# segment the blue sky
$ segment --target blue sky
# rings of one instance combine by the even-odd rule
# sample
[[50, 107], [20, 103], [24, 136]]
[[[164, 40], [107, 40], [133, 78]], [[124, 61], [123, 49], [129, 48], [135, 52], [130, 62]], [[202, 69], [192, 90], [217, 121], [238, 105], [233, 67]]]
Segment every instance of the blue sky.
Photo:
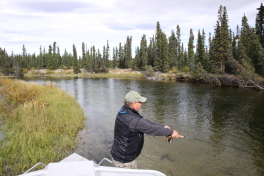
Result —
[[72, 53], [72, 45], [75, 44], [78, 55], [81, 55], [81, 46], [83, 41], [89, 49], [93, 45], [101, 51], [108, 40], [111, 52], [113, 47], [119, 46], [120, 41], [123, 45], [126, 41], [127, 36], [132, 36], [132, 49], [140, 45], [141, 37], [145, 34], [149, 38], [155, 34], [156, 24], [159, 20], [162, 29], [169, 38], [172, 30], [176, 31], [176, 26], [180, 25], [182, 37], [181, 35], [182, 42], [187, 43], [190, 31], [192, 27], [196, 42], [197, 38], [197, 31], [204, 29], [207, 37], [209, 32], [214, 33], [214, 29], [217, 19], [218, 10], [220, 5], [226, 6], [229, 20], [230, 29], [235, 31], [237, 25], [241, 26], [241, 21], [244, 13], [248, 19], [248, 22], [251, 27], [255, 27], [255, 20], [257, 12], [256, 8], [260, 7], [262, 1], [256, 0], [223, 0], [219, 1], [213, 0], [137, 0], [130, 1], [120, 0], [39, 0], [1, 0], [0, 13], [0, 47], [6, 49], [9, 55], [12, 51], [16, 54], [22, 53], [22, 46], [25, 45], [28, 53], [34, 53], [39, 54], [39, 50], [40, 46], [47, 49], [55, 40], [60, 48], [62, 55], [65, 50]]

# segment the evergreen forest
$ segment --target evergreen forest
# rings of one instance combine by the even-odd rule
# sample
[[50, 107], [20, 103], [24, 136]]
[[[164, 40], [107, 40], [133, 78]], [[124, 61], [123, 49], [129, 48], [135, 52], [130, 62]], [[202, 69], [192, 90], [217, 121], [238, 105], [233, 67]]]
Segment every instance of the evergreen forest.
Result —
[[82, 42], [82, 53], [80, 57], [77, 56], [76, 48], [74, 43], [72, 47], [72, 53], [66, 50], [62, 53], [56, 41], [47, 48], [40, 46], [38, 55], [34, 53], [32, 54], [28, 53], [24, 45], [22, 47], [22, 53], [8, 55], [5, 49], [0, 48], [0, 73], [8, 75], [21, 75], [32, 69], [47, 69], [51, 70], [58, 69], [66, 69], [73, 68], [75, 73], [80, 72], [81, 67], [88, 72], [100, 73], [99, 72], [107, 73], [110, 68], [131, 68], [135, 70], [145, 71], [150, 70], [166, 73], [172, 70], [181, 70], [190, 71], [196, 74], [205, 75], [210, 79], [214, 78], [209, 75], [234, 74], [253, 81], [257, 81], [260, 76], [264, 75], [264, 8], [262, 2], [260, 7], [256, 8], [256, 18], [254, 27], [249, 26], [247, 18], [244, 14], [242, 18], [240, 27], [238, 24], [234, 32], [229, 27], [227, 10], [225, 6], [220, 6], [218, 12], [216, 24], [214, 24], [214, 33], [206, 36], [204, 30], [198, 30], [197, 41], [193, 41], [195, 37], [191, 28], [187, 47], [184, 46], [181, 40], [181, 28], [177, 24], [176, 31], [172, 30], [170, 36], [166, 36], [165, 32], [162, 31], [161, 24], [157, 21], [155, 34], [149, 40], [143, 35], [139, 46], [136, 47], [134, 58], [132, 56], [132, 36], [128, 36], [124, 44], [120, 43], [119, 45], [112, 48], [111, 53], [108, 41], [101, 51], [92, 46], [89, 49], [86, 44]]

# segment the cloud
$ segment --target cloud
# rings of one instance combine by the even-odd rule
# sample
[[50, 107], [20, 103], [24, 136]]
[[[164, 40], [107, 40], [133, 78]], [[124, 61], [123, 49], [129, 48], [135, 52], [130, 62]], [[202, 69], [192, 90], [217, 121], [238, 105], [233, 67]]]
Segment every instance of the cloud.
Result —
[[61, 49], [66, 48], [72, 51], [72, 44], [75, 43], [77, 48], [81, 48], [81, 43], [84, 42], [89, 47], [95, 45], [97, 49], [101, 49], [105, 45], [107, 40], [109, 40], [110, 48], [116, 47], [121, 43], [125, 43], [127, 36], [132, 36], [133, 40], [133, 48], [139, 46], [141, 38], [144, 34], [149, 38], [155, 35], [157, 21], [159, 21], [162, 29], [169, 38], [172, 30], [176, 31], [176, 26], [180, 25], [182, 36], [182, 42], [188, 42], [190, 29], [192, 28], [196, 39], [198, 30], [204, 29], [207, 37], [209, 32], [214, 33], [214, 27], [216, 23], [218, 10], [220, 5], [226, 6], [229, 19], [229, 26], [234, 32], [236, 29], [236, 25], [241, 25], [241, 20], [244, 12], [248, 18], [250, 26], [254, 27], [255, 17], [257, 12], [256, 8], [260, 7], [260, 2], [244, 0], [238, 2], [229, 0], [215, 1], [217, 0], [177, 0], [168, 0], [164, 1], [160, 0], [135, 0], [131, 1], [117, 0], [65, 0], [2, 0], [0, 8], [0, 19], [1, 23], [0, 30], [0, 47], [5, 48], [9, 51], [13, 50], [17, 53], [21, 52], [22, 45], [27, 44], [28, 51], [38, 52], [40, 44], [44, 48], [55, 41], [60, 45]]
[[[86, 3], [78, 1], [41, 1], [37, 0], [39, 1], [18, 1], [17, 4], [19, 6], [25, 9], [25, 10], [29, 10], [34, 12], [57, 13], [66, 12], [68, 13], [74, 11], [78, 9], [85, 8], [92, 6], [91, 4]], [[91, 7], [92, 8], [94, 7]]]

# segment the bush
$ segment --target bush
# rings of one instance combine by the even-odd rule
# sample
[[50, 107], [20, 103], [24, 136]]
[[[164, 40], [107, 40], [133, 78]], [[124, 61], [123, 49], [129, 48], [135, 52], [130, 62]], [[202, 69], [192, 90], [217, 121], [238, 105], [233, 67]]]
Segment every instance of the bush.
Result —
[[186, 66], [181, 69], [181, 70], [185, 72], [189, 72], [190, 70], [191, 69], [187, 66]]
[[146, 72], [147, 76], [151, 76], [150, 77], [155, 75], [155, 72], [153, 67], [149, 65], [148, 65], [146, 69]]
[[174, 66], [173, 68], [172, 66], [172, 70], [171, 68], [170, 73], [172, 73], [176, 74], [178, 72], [178, 68]]

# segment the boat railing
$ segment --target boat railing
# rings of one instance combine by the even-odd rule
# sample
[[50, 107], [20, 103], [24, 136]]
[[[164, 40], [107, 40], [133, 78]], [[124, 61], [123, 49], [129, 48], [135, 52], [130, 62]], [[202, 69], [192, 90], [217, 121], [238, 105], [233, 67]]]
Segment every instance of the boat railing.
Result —
[[29, 172], [39, 165], [43, 165], [45, 168], [46, 166], [44, 163], [40, 162], [38, 163], [32, 167], [23, 174], [25, 174]]
[[99, 162], [98, 166], [100, 166], [103, 161], [105, 160], [111, 163], [113, 162], [109, 160], [110, 159], [104, 158]]

